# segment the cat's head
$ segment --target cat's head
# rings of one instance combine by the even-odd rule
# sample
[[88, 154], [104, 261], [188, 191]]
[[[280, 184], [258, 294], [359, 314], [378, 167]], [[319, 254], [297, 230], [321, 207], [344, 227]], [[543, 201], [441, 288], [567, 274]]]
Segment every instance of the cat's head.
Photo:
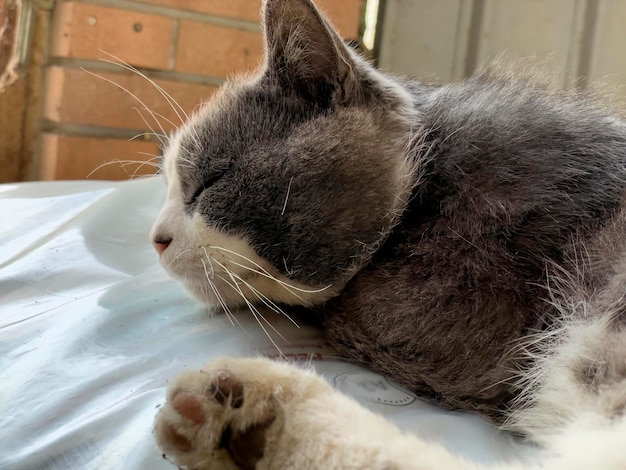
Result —
[[334, 297], [366, 262], [397, 221], [413, 183], [413, 172], [407, 156], [407, 138], [411, 130], [412, 105], [410, 96], [394, 82], [382, 76], [348, 48], [310, 0], [266, 0], [264, 11], [265, 62], [256, 74], [230, 80], [172, 138], [164, 155], [163, 170], [168, 186], [167, 199], [152, 229], [152, 240], [168, 273], [182, 282], [190, 293], [204, 303], [234, 305], [267, 301], [313, 305]]

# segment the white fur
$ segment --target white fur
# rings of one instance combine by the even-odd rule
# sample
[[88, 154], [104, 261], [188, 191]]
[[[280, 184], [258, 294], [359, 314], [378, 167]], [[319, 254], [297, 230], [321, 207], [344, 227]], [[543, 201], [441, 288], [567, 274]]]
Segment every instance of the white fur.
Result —
[[166, 199], [150, 233], [152, 239], [163, 237], [171, 238], [171, 244], [160, 256], [161, 263], [172, 276], [181, 281], [192, 296], [204, 304], [218, 306], [224, 303], [229, 307], [247, 306], [246, 298], [254, 303], [260, 303], [259, 294], [276, 303], [306, 305], [320, 303], [336, 295], [337, 291], [331, 286], [323, 288], [314, 288], [289, 279], [257, 254], [245, 238], [225, 234], [219, 227], [208, 226], [199, 214], [186, 215], [177, 166], [181, 158], [180, 139], [184, 132], [192, 132], [196, 120], [207, 117], [199, 113], [174, 136], [164, 156], [163, 171], [168, 183]]
[[[620, 449], [626, 437], [626, 421], [623, 417], [614, 423], [600, 423], [597, 419], [583, 415], [562, 434], [555, 438], [545, 460], [539, 463], [503, 462], [489, 466], [483, 466], [454, 455], [437, 443], [426, 441], [401, 431], [392, 424], [335, 390], [323, 380], [310, 371], [265, 359], [219, 359], [201, 371], [184, 373], [172, 384], [168, 393], [168, 402], [159, 413], [155, 426], [156, 440], [172, 462], [185, 468], [222, 470], [236, 468], [225, 452], [216, 449], [226, 426], [243, 429], [267, 419], [268, 414], [276, 414], [276, 419], [266, 433], [265, 455], [256, 464], [256, 470], [274, 470], [319, 469], [330, 470], [349, 469], [378, 470], [479, 469], [510, 470], [533, 469], [567, 470], [600, 469], [626, 469], [626, 454]], [[207, 391], [217, 375], [229, 373], [244, 385], [244, 404], [239, 410], [217, 404]], [[179, 414], [173, 405], [176, 395], [181, 392], [195, 395], [203, 404], [203, 423], [194, 423]], [[171, 437], [173, 431], [187, 438], [193, 445], [193, 450], [181, 451]]]

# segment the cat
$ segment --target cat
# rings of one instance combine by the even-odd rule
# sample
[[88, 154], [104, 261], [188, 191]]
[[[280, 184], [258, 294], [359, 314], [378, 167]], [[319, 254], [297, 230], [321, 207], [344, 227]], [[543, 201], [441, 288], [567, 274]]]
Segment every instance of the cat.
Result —
[[[382, 74], [348, 47], [311, 0], [266, 0], [262, 11], [266, 56], [257, 73], [231, 79], [173, 135], [162, 159], [168, 194], [150, 235], [164, 268], [201, 302], [227, 311], [253, 303], [300, 310], [301, 314], [319, 320], [330, 344], [346, 359], [368, 366], [443, 406], [480, 413], [497, 424], [551, 448], [551, 453], [536, 468], [626, 468], [626, 457], [618, 450], [626, 441], [626, 301], [626, 205], [626, 125], [600, 102], [575, 92], [554, 92], [528, 74], [507, 74], [487, 70], [459, 83], [439, 86]], [[169, 388], [167, 402], [157, 415], [154, 433], [160, 447], [173, 464], [190, 469], [398, 469], [481, 468], [433, 443], [406, 434], [338, 392], [310, 371], [262, 358], [238, 359], [222, 358], [200, 371], [185, 372]], [[493, 468], [528, 468], [519, 463], [504, 463]]]

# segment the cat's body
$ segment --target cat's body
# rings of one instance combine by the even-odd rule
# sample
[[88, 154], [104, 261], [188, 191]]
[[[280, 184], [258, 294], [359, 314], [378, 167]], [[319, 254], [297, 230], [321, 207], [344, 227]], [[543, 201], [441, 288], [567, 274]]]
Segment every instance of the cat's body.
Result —
[[[474, 411], [547, 443], [583, 419], [597, 427], [626, 426], [619, 421], [626, 405], [626, 333], [621, 332], [625, 317], [626, 257], [624, 198], [626, 186], [626, 126], [599, 105], [582, 98], [553, 92], [527, 78], [485, 73], [461, 83], [439, 87], [383, 76], [348, 50], [308, 0], [268, 0], [265, 13], [266, 63], [257, 75], [228, 83], [217, 97], [177, 133], [164, 157], [169, 195], [152, 234], [164, 265], [200, 301], [225, 307], [284, 304], [302, 306], [321, 318], [330, 343], [345, 357], [367, 365], [446, 405]], [[202, 468], [255, 468], [365, 468], [361, 462], [341, 460], [367, 447], [377, 456], [369, 468], [420, 468], [463, 464], [434, 445], [430, 457], [416, 441], [395, 434], [382, 442], [370, 442], [380, 423], [360, 407], [350, 412], [356, 422], [363, 422], [363, 442], [337, 444], [318, 434], [318, 423], [297, 406], [333, 393], [304, 372], [267, 368], [269, 380], [256, 375], [235, 362], [225, 372], [184, 378], [170, 391], [170, 403], [157, 422], [157, 439], [180, 465]], [[326, 427], [355, 425], [340, 412]], [[310, 455], [298, 446], [303, 438], [319, 451]], [[256, 403], [242, 418], [235, 418], [243, 403]], [[254, 448], [253, 455], [239, 456], [242, 445]], [[610, 438], [626, 441], [626, 435], [615, 431]]]
[[392, 376], [414, 390], [429, 393], [454, 406], [481, 411], [498, 419], [518, 389], [513, 380], [522, 365], [519, 350], [522, 337], [550, 327], [559, 314], [547, 301], [549, 277], [563, 276], [556, 265], [579, 278], [589, 292], [604, 288], [602, 281], [588, 278], [592, 272], [577, 272], [586, 263], [594, 264], [594, 275], [601, 269], [593, 259], [581, 259], [580, 247], [589, 245], [622, 208], [626, 176], [626, 127], [586, 103], [548, 94], [533, 82], [501, 78], [486, 73], [461, 83], [417, 95], [416, 126], [425, 137], [418, 152], [425, 152], [420, 164], [421, 180], [414, 189], [400, 222], [369, 263], [353, 278], [336, 301], [339, 310], [326, 316], [326, 329], [332, 342], [342, 353]]

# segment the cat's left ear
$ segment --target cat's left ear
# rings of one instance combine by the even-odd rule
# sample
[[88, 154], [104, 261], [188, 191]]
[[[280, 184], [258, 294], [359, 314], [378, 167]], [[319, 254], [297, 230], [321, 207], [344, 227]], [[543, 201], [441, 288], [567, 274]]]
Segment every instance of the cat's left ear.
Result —
[[358, 95], [361, 82], [355, 61], [344, 42], [323, 17], [310, 0], [266, 0], [264, 7], [264, 33], [266, 44], [266, 75], [272, 79], [278, 80], [280, 84], [305, 98], [317, 103], [348, 102]]

